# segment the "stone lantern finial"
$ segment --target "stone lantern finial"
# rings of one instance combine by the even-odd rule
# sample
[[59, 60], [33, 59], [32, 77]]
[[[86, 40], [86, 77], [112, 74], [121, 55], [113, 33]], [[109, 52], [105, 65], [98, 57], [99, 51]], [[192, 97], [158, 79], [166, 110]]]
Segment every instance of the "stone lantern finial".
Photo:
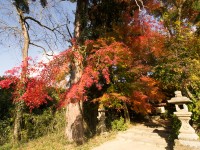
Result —
[[175, 91], [175, 97], [182, 97], [182, 95], [181, 91]]

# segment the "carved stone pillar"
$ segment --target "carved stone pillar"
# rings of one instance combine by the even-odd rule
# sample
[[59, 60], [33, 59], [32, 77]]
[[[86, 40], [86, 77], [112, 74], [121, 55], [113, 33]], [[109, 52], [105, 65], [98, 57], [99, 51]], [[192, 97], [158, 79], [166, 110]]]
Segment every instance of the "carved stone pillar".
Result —
[[103, 107], [102, 109], [98, 109], [98, 118], [97, 116], [99, 123], [98, 121], [97, 129], [97, 133], [101, 134], [105, 132], [106, 132], [106, 128], [105, 121], [106, 117], [105, 114], [105, 110]]

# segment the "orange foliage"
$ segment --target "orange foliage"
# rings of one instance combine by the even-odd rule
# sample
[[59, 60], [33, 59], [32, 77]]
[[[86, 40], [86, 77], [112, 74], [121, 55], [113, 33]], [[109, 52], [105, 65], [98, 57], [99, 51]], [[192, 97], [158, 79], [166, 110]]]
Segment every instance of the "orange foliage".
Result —
[[100, 97], [93, 100], [93, 102], [98, 102], [102, 105], [109, 108], [113, 108], [118, 110], [123, 109], [124, 109], [124, 107], [123, 103], [129, 103], [130, 101], [129, 97], [124, 96], [118, 93], [104, 93], [106, 94], [102, 94], [104, 95]]
[[138, 91], [137, 89], [133, 91], [133, 93], [131, 97], [131, 102], [133, 105], [132, 109], [138, 113], [147, 114], [147, 113], [151, 113], [153, 109], [153, 105], [151, 104], [155, 104], [163, 101], [165, 98], [164, 94], [160, 91], [159, 86], [159, 82], [154, 79], [150, 77], [146, 76], [144, 76], [140, 77], [140, 78]]
[[134, 91], [132, 97], [132, 99], [131, 99], [133, 103], [132, 108], [132, 109], [138, 113], [147, 114], [151, 112], [152, 108], [150, 104], [148, 102], [148, 96], [144, 95], [142, 92], [138, 91]]
[[159, 86], [159, 82], [152, 78], [146, 76], [142, 76], [140, 79], [143, 84], [144, 88], [146, 89], [145, 91], [146, 95], [148, 95], [150, 101], [153, 100], [155, 104], [156, 103], [161, 102], [165, 97], [163, 93], [160, 91]]

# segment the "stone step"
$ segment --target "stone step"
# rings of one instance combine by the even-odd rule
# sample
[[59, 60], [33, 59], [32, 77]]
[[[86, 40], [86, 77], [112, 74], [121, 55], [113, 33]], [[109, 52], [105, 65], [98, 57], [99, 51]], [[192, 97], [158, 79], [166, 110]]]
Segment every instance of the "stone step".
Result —
[[150, 142], [146, 142], [139, 140], [141, 141], [134, 141], [130, 139], [117, 139], [107, 142], [100, 146], [93, 149], [91, 150], [173, 150], [169, 148], [168, 149], [168, 145], [164, 145], [158, 144], [156, 146], [155, 142], [154, 144], [148, 143]]
[[134, 126], [130, 129], [134, 128], [137, 129], [149, 130], [153, 130], [158, 129], [159, 130], [163, 130], [167, 132], [171, 131], [170, 130], [170, 127], [165, 128], [167, 127], [157, 126], [151, 126], [149, 125], [139, 124]]
[[195, 149], [199, 149], [200, 150], [200, 141], [190, 141], [182, 140], [178, 140], [178, 142], [182, 145], [190, 147]]
[[122, 138], [124, 137], [118, 138], [120, 137], [116, 138], [121, 141], [132, 143], [134, 143], [138, 145], [143, 145], [145, 147], [151, 146], [159, 148], [163, 148], [163, 150], [168, 148], [168, 150], [170, 146], [166, 141], [158, 140], [152, 140], [151, 138], [151, 140], [147, 138], [135, 138], [127, 139], [126, 137]]
[[147, 145], [152, 145], [160, 148], [161, 150], [162, 148], [164, 149], [162, 150], [167, 149], [171, 150], [172, 144], [168, 139], [169, 135], [170, 135], [169, 130], [167, 130], [163, 127], [151, 128], [153, 127], [147, 127], [143, 125], [137, 125], [125, 131], [118, 134], [117, 138], [126, 141], [126, 140], [130, 140], [133, 142], [142, 144]]
[[168, 138], [170, 134], [170, 131], [165, 129], [166, 128], [154, 128], [142, 127], [135, 126], [123, 132], [126, 133], [141, 133], [141, 135], [150, 134], [159, 135], [161, 137]]
[[173, 150], [173, 144], [167, 140], [170, 134], [170, 130], [165, 128], [164, 126], [161, 126], [154, 123], [150, 123], [150, 124], [145, 123], [143, 124], [137, 124], [134, 126], [125, 131], [119, 132], [115, 139], [107, 142], [98, 147], [97, 147], [92, 150]]
[[117, 134], [120, 136], [125, 136], [130, 138], [134, 138], [135, 136], [143, 138], [148, 138], [161, 139], [168, 140], [169, 134], [163, 133], [153, 133], [153, 132], [151, 133], [137, 130], [133, 131], [133, 130], [130, 132], [126, 132]]
[[163, 138], [159, 138], [145, 137], [147, 138], [139, 136], [138, 135], [132, 136], [131, 137], [126, 135], [119, 135], [117, 138], [117, 139], [126, 141], [129, 140], [134, 142], [138, 142], [140, 143], [153, 145], [157, 146], [161, 145], [159, 146], [164, 146], [164, 147], [168, 146], [168, 145], [167, 141]]
[[170, 133], [170, 130], [163, 128], [153, 128], [147, 127], [135, 126], [127, 130], [128, 131], [134, 130], [132, 131], [137, 130], [148, 132], [159, 132], [166, 133]]

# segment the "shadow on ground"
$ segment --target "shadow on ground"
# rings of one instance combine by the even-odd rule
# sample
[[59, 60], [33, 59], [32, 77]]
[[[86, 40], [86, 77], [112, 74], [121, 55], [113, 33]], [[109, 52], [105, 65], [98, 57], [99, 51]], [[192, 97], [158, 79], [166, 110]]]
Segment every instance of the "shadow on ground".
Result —
[[167, 150], [173, 150], [174, 142], [175, 141], [173, 141], [169, 138], [171, 131], [170, 121], [169, 120], [159, 119], [155, 120], [153, 119], [147, 122], [142, 123], [149, 128], [156, 128], [153, 131], [153, 133], [157, 133], [161, 138], [165, 139], [166, 143], [168, 144], [167, 147], [164, 148]]

